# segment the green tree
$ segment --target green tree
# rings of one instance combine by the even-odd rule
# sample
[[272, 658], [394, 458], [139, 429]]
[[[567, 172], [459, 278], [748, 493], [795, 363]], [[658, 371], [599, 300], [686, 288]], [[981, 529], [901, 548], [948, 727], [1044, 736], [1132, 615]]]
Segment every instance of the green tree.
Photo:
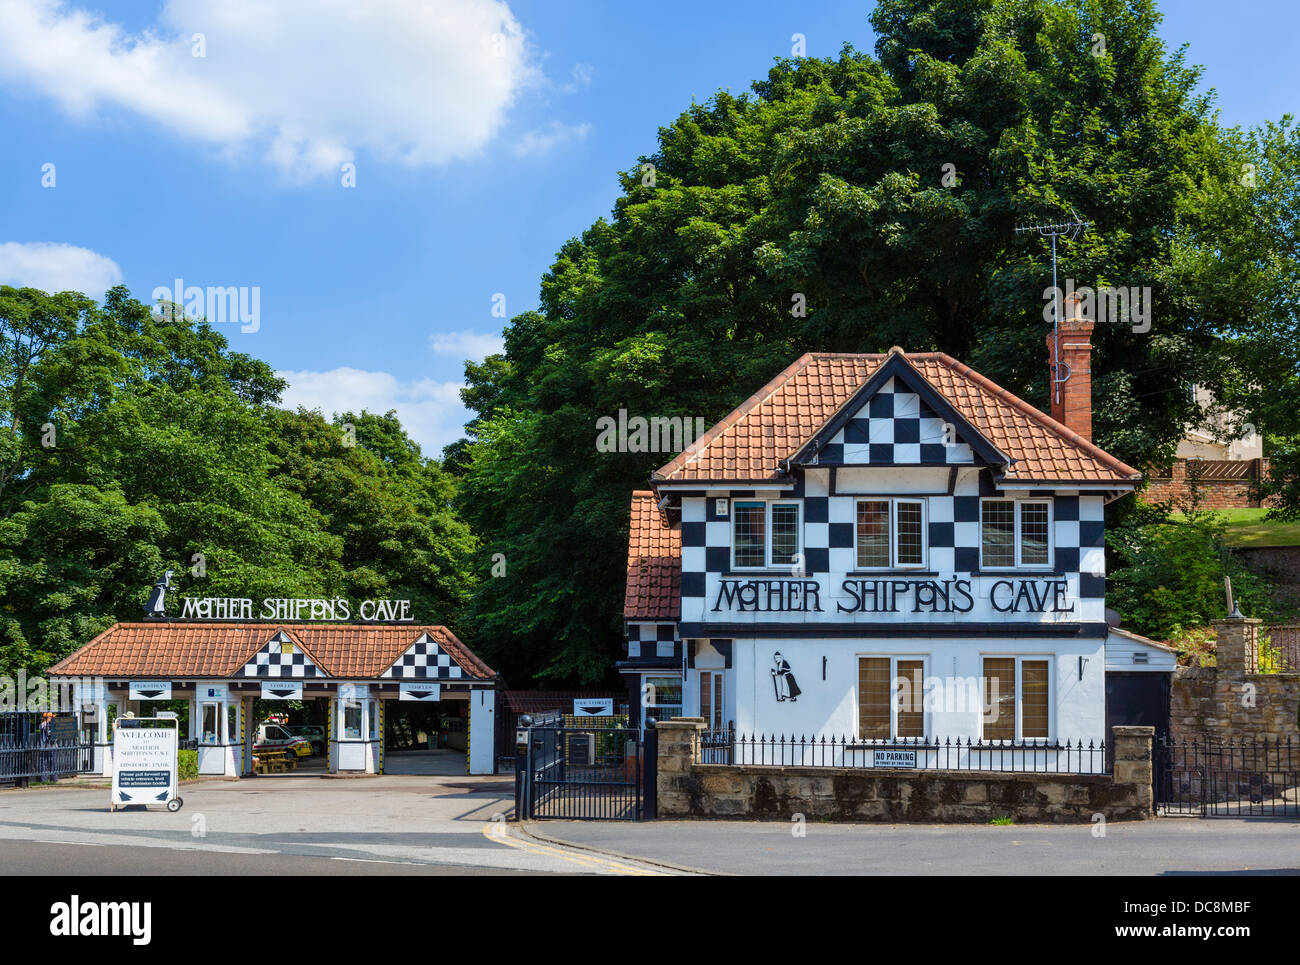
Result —
[[597, 453], [595, 420], [624, 408], [636, 415], [719, 419], [804, 351], [944, 350], [1040, 406], [1047, 407], [1043, 289], [1051, 283], [1050, 249], [1042, 238], [1015, 234], [1016, 225], [1080, 215], [1094, 227], [1062, 250], [1062, 279], [1151, 290], [1151, 331], [1104, 324], [1094, 335], [1095, 436], [1100, 445], [1138, 465], [1168, 460], [1193, 409], [1182, 386], [1189, 374], [1216, 391], [1241, 376], [1231, 342], [1249, 328], [1250, 314], [1214, 276], [1212, 252], [1238, 243], [1245, 208], [1238, 174], [1250, 145], [1219, 130], [1209, 96], [1197, 94], [1198, 72], [1159, 41], [1155, 6], [1143, 0], [882, 0], [871, 16], [878, 40], [875, 57], [849, 49], [830, 59], [779, 60], [749, 95], [716, 94], [659, 131], [658, 147], [626, 172], [612, 214], [562, 246], [541, 284], [539, 310], [515, 317], [506, 331], [504, 355], [467, 368], [466, 403], [477, 415], [451, 456], [465, 479], [461, 506], [489, 553], [505, 554], [511, 576], [481, 581], [471, 612], [487, 639], [526, 672], [586, 683], [604, 677], [618, 654], [628, 495], [673, 454]]

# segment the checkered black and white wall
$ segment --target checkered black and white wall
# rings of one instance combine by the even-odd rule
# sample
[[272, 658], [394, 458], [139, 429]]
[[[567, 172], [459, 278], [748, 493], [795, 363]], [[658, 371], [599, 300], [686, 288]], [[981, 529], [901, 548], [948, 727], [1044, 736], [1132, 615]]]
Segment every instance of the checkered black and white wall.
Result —
[[660, 622], [635, 622], [627, 624], [628, 654], [630, 658], [670, 657], [680, 659], [682, 650], [676, 623]]
[[[997, 496], [987, 471], [971, 467], [959, 470], [952, 496], [945, 493], [949, 471], [940, 467], [909, 469], [838, 469], [837, 496], [829, 493], [830, 469], [805, 469], [794, 491], [778, 492], [710, 490], [682, 498], [682, 622], [728, 623], [905, 622], [1104, 622], [1104, 553], [1103, 496], [1064, 491], [1051, 495], [1051, 566], [1046, 568], [980, 572], [981, 498]], [[818, 583], [821, 612], [738, 612], [734, 609], [713, 610], [722, 579], [777, 579], [801, 575], [790, 568], [760, 572], [732, 569], [730, 501], [725, 516], [718, 511], [717, 498], [794, 500], [801, 504], [802, 577]], [[856, 565], [855, 509], [857, 500], [889, 495], [925, 501], [926, 564], [918, 571], [860, 572]], [[841, 586], [845, 579], [970, 579], [974, 606], [968, 613], [897, 612], [847, 614], [836, 609], [838, 600], [853, 605]], [[1072, 613], [998, 612], [988, 599], [997, 580], [1020, 579], [1067, 580], [1069, 601], [1076, 605]]]
[[279, 633], [260, 649], [242, 670], [242, 676], [269, 679], [311, 679], [325, 676], [324, 672], [313, 663], [307, 655], [294, 645], [285, 634]]
[[381, 677], [390, 679], [432, 680], [459, 679], [464, 676], [464, 672], [451, 656], [441, 649], [426, 632], [420, 636]]
[[970, 465], [975, 460], [971, 446], [962, 440], [954, 425], [943, 418], [918, 396], [901, 384], [897, 378], [890, 378], [832, 438], [818, 453], [818, 465]]

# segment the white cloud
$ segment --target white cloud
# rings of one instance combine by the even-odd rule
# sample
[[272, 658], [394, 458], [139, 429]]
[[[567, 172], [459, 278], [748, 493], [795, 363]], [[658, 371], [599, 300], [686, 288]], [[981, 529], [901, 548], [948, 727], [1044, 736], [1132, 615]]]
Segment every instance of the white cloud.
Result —
[[[181, 135], [234, 150], [252, 146], [292, 176], [334, 172], [360, 150], [411, 165], [435, 164], [473, 156], [498, 133], [519, 92], [539, 78], [523, 29], [504, 0], [277, 0], [166, 0], [155, 25], [139, 34], [58, 0], [0, 0], [0, 78], [47, 95], [76, 118], [106, 107], [130, 109]], [[204, 57], [193, 56], [195, 34], [203, 34]]]
[[590, 86], [594, 73], [593, 65], [583, 62], [575, 64], [571, 69], [569, 81], [560, 85], [560, 90], [565, 93], [574, 93], [579, 90]]
[[466, 330], [461, 332], [447, 333], [437, 333], [430, 335], [428, 340], [431, 350], [440, 354], [449, 354], [457, 358], [480, 362], [489, 355], [502, 353], [504, 349], [504, 339], [502, 335], [481, 333]]
[[122, 271], [112, 259], [86, 248], [55, 242], [0, 242], [0, 283], [18, 287], [30, 287], [49, 292], [78, 291], [97, 299], [101, 298], [106, 290], [122, 281]]
[[591, 129], [591, 124], [567, 125], [555, 120], [546, 129], [529, 131], [523, 135], [513, 148], [515, 155], [520, 158], [541, 156], [548, 153], [560, 144], [585, 140]]
[[428, 379], [404, 382], [386, 372], [342, 367], [327, 371], [277, 371], [277, 375], [290, 383], [280, 403], [286, 408], [319, 409], [327, 418], [342, 412], [360, 413], [363, 408], [377, 415], [394, 409], [408, 434], [417, 442], [426, 456], [440, 457], [443, 448], [463, 435], [463, 427], [469, 416], [460, 399], [461, 382], [439, 382]]

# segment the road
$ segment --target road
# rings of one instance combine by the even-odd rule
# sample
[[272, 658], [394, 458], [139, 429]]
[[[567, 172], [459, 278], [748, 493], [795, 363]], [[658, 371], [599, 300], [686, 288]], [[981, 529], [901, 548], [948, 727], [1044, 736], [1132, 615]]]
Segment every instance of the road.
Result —
[[1172, 875], [1214, 873], [1300, 875], [1300, 820], [1221, 818], [1162, 818], [1153, 821], [1109, 824], [1103, 837], [1095, 835], [1093, 826], [890, 825], [810, 823], [799, 838], [793, 825], [783, 822], [663, 821], [634, 824], [547, 821], [528, 823], [527, 832], [553, 844], [594, 848], [718, 874], [813, 875]]
[[1107, 826], [1103, 837], [1091, 826], [933, 826], [811, 823], [799, 829], [782, 822], [675, 821], [647, 822], [531, 822], [524, 826], [503, 820], [512, 808], [513, 785], [509, 778], [423, 775], [346, 779], [300, 775], [235, 781], [207, 780], [182, 786], [182, 811], [136, 808], [109, 813], [107, 787], [65, 787], [0, 791], [0, 865], [8, 874], [228, 875], [232, 874], [373, 875], [617, 874], [656, 875], [664, 873], [862, 875], [1042, 874], [1079, 876], [1222, 873], [1300, 874], [1300, 820], [1167, 818]]

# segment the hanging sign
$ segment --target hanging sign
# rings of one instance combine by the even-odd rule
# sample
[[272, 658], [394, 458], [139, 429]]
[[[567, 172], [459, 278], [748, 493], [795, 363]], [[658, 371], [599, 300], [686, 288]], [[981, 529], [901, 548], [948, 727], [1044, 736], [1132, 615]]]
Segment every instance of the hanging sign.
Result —
[[575, 716], [612, 716], [614, 712], [614, 703], [613, 698], [575, 699], [573, 711]]
[[227, 699], [227, 688], [225, 684], [206, 684], [200, 683], [196, 685], [196, 698], [202, 700], [223, 700]]
[[111, 804], [165, 802], [174, 797], [177, 780], [177, 730], [175, 726], [150, 726], [150, 721], [120, 718], [115, 722], [113, 739]]
[[166, 701], [172, 699], [172, 683], [168, 681], [130, 681], [129, 686], [128, 700], [134, 701], [147, 700], [161, 700]]
[[364, 684], [350, 683], [339, 683], [337, 689], [337, 695], [340, 700], [353, 701], [367, 699], [369, 696], [369, 686]]
[[262, 699], [281, 700], [301, 700], [303, 696], [303, 681], [285, 680], [262, 680], [261, 685], [261, 695]]
[[440, 700], [440, 684], [427, 682], [400, 682], [399, 687], [399, 701], [421, 701], [432, 703]]

